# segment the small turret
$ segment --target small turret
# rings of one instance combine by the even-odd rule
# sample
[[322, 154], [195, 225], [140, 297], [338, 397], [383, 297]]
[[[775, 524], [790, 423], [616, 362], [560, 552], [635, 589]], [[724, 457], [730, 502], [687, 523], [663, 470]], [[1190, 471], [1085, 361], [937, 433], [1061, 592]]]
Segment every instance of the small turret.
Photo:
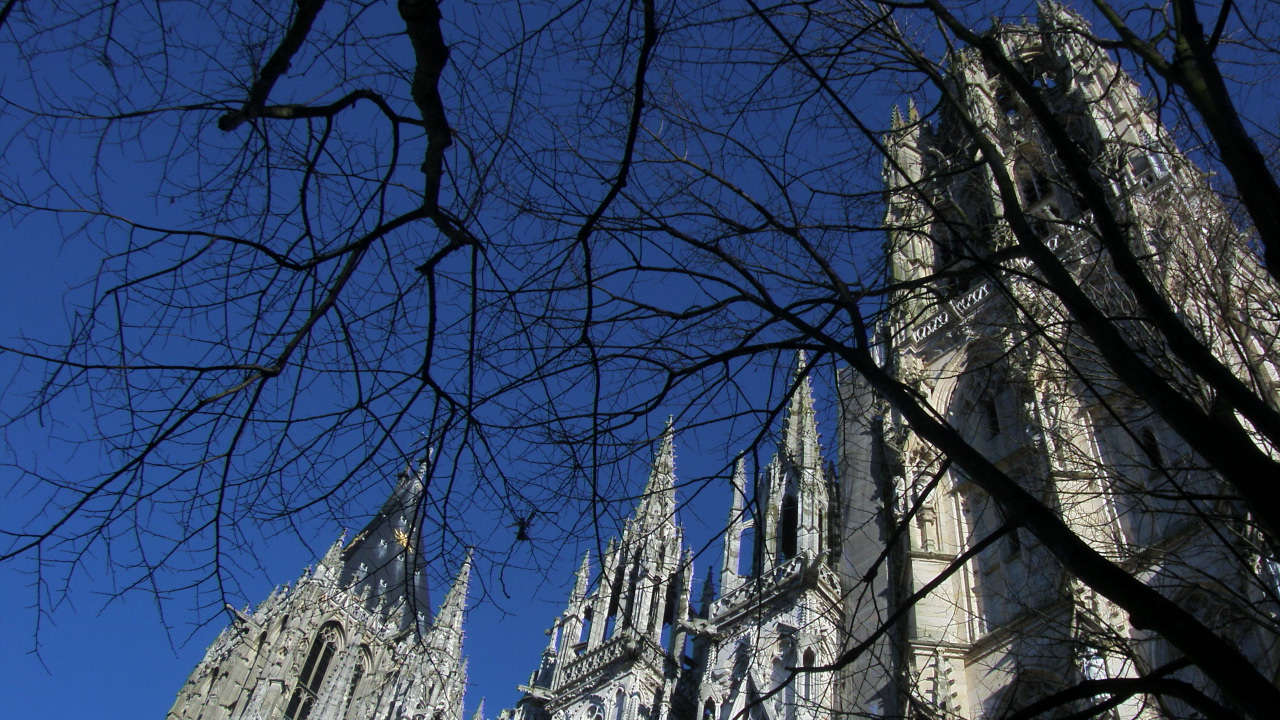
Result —
[[819, 468], [822, 464], [811, 380], [809, 375], [807, 354], [801, 350], [796, 356], [792, 377], [792, 393], [785, 418], [781, 447], [789, 461], [797, 467], [806, 469]]
[[727, 595], [740, 586], [742, 580], [738, 572], [740, 560], [742, 535], [747, 524], [744, 516], [745, 496], [745, 459], [740, 457], [735, 464], [735, 468], [731, 480], [732, 502], [724, 536], [721, 575], [721, 585], [723, 593]]
[[674, 489], [675, 483], [675, 463], [673, 418], [668, 418], [658, 449], [654, 456], [648, 481], [639, 506], [634, 517], [638, 524], [650, 527], [671, 519], [675, 509]]
[[469, 550], [449, 592], [439, 609], [432, 627], [431, 633], [434, 643], [450, 656], [460, 655], [470, 575], [473, 561], [472, 552]]
[[584, 554], [582, 562], [579, 569], [576, 574], [574, 587], [571, 592], [570, 599], [570, 604], [580, 604], [586, 597], [590, 582], [590, 550]]

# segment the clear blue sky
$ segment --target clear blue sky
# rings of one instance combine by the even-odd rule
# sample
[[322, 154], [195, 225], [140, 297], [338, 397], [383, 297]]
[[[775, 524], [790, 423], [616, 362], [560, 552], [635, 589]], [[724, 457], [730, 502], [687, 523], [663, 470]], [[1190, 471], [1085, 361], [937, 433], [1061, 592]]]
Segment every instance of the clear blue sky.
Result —
[[[109, 575], [105, 556], [87, 557], [70, 594], [55, 609], [47, 604], [63, 599], [53, 587], [43, 598], [48, 613], [37, 614], [32, 558], [0, 567], [0, 705], [16, 718], [116, 720], [162, 717], [186, 677], [225, 622], [221, 617], [202, 627], [192, 627], [191, 598], [179, 595], [158, 602], [143, 589], [111, 602], [117, 579]], [[500, 573], [482, 561], [473, 583], [472, 603], [479, 603], [468, 617], [465, 649], [470, 659], [469, 710], [484, 696], [489, 717], [513, 704], [546, 643], [545, 629], [560, 610], [583, 547], [563, 547], [551, 540], [542, 541], [535, 523], [532, 546], [510, 542], [510, 569]], [[12, 215], [0, 219], [0, 245], [6, 253], [0, 267], [0, 338], [65, 339], [68, 323], [67, 294], [84, 302], [85, 292], [73, 288], [94, 278], [97, 252], [71, 233], [76, 221], [31, 220], [16, 226]], [[0, 489], [21, 488], [15, 462], [69, 477], [92, 476], [104, 462], [95, 446], [71, 444], [50, 438], [89, 438], [111, 429], [97, 427], [84, 398], [69, 397], [54, 414], [11, 429], [0, 440]], [[291, 582], [337, 537], [343, 523], [317, 516], [304, 519], [297, 532], [257, 544], [260, 552], [237, 573], [240, 596], [251, 603], [265, 597], [273, 585]], [[146, 154], [131, 139], [105, 152], [130, 154], [130, 162], [115, 166], [104, 192], [118, 210], [163, 218], [172, 211], [148, 190], [164, 171], [165, 147]], [[702, 434], [682, 433], [677, 438], [677, 472], [683, 480], [717, 472], [735, 451], [713, 430]], [[721, 527], [727, 511], [728, 488], [709, 487], [681, 514], [690, 544], [701, 549]], [[379, 507], [392, 479], [367, 478], [366, 491], [347, 506], [347, 526], [354, 529]], [[93, 138], [69, 136], [56, 139], [57, 161], [88, 163], [95, 156]], [[0, 496], [0, 527], [11, 527], [15, 517], [26, 517], [37, 498], [18, 490]], [[11, 176], [26, 163], [41, 162], [21, 138], [5, 147], [0, 160], [0, 176]], [[870, 105], [869, 117], [887, 118], [884, 96], [898, 97], [901, 87], [882, 87], [880, 96], [866, 89], [855, 99]], [[463, 519], [489, 527], [491, 553], [501, 549], [507, 518], [480, 516]], [[529, 86], [548, 103], [566, 102], [553, 77], [540, 77]], [[829, 448], [834, 429], [829, 397], [818, 383], [822, 436]], [[1271, 84], [1253, 89], [1252, 104], [1263, 109], [1256, 117], [1275, 118]], [[623, 478], [634, 493], [643, 486], [646, 470], [637, 462]], [[715, 543], [698, 561], [698, 582], [720, 554]], [[809, 144], [793, 149], [793, 160], [810, 152], [820, 161], [829, 148]], [[0, 354], [0, 378], [10, 377], [15, 357]], [[0, 67], [16, 67], [17, 60], [8, 46], [0, 50]], [[21, 123], [22, 115], [5, 106], [0, 111], [1, 122]], [[880, 169], [873, 160], [864, 174], [873, 185]], [[454, 62], [466, 61], [468, 48], [458, 47]], [[55, 86], [70, 79], [54, 76], [42, 80]], [[452, 577], [454, 567], [437, 570], [438, 578]], [[652, 417], [655, 434], [665, 408]], [[92, 182], [87, 174], [70, 173], [77, 181]], [[11, 408], [15, 387], [5, 388]], [[687, 489], [678, 497], [683, 505], [690, 498]], [[179, 24], [185, 19], [177, 13], [168, 20]], [[374, 11], [390, 12], [390, 3]]]
[[[14, 718], [127, 720], [163, 716], [183, 682], [225, 622], [225, 616], [196, 628], [185, 597], [158, 602], [144, 590], [112, 600], [113, 586], [103, 557], [86, 558], [83, 574], [67, 597], [45, 592], [46, 614], [37, 614], [34, 563], [28, 560], [0, 567], [0, 707], [12, 708]], [[510, 567], [501, 572], [482, 564], [472, 581], [472, 607], [466, 626], [471, 685], [467, 695], [468, 715], [483, 696], [489, 718], [518, 699], [516, 686], [527, 681], [547, 640], [544, 631], [562, 608], [579, 557], [552, 543], [539, 543], [539, 528], [534, 525], [534, 544], [513, 543]], [[73, 284], [91, 276], [97, 264], [89, 254], [61, 243], [61, 229], [45, 222], [29, 221], [17, 226], [0, 224], [0, 241], [8, 256], [0, 272], [0, 336], [54, 336], [65, 324], [64, 299]], [[303, 528], [311, 549], [289, 534], [262, 544], [261, 571], [241, 573], [247, 598], [264, 599], [273, 585], [292, 582], [342, 530], [320, 519]], [[691, 548], [711, 547], [697, 561], [696, 594], [707, 568], [719, 560], [718, 531], [728, 513], [728, 487], [709, 487], [679, 512]], [[26, 433], [14, 428], [5, 437], [6, 457], [23, 456], [69, 476], [95, 468], [91, 447], [74, 450], [41, 434], [39, 426]], [[683, 480], [718, 471], [733, 449], [724, 447], [720, 438], [687, 433], [677, 438], [677, 472]], [[73, 436], [93, 428], [94, 418], [87, 410], [50, 419], [46, 426]], [[384, 486], [370, 489], [363, 512], [353, 508], [352, 516], [372, 515], [391, 486], [389, 478]], [[15, 508], [25, 507], [22, 497], [6, 497], [0, 508], [0, 519], [10, 519]], [[824, 441], [832, 438], [830, 403], [820, 402]], [[638, 492], [645, 480], [645, 468], [636, 466], [628, 480]], [[14, 485], [13, 467], [0, 467], [0, 484]], [[687, 487], [678, 493], [682, 506], [690, 500]], [[441, 601], [445, 587], [436, 588], [432, 601]], [[513, 533], [506, 527], [497, 527], [495, 533]], [[13, 362], [10, 356], [0, 355], [0, 362]]]

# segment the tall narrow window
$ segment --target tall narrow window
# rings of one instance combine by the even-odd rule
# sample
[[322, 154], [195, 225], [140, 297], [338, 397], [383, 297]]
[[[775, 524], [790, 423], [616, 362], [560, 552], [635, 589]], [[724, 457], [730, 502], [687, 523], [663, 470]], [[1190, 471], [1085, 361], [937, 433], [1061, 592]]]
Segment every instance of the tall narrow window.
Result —
[[1001, 431], [1000, 419], [997, 404], [994, 399], [988, 398], [983, 401], [982, 406], [986, 435], [987, 439], [993, 439], [999, 435]]
[[1154, 470], [1159, 470], [1165, 466], [1161, 445], [1154, 429], [1150, 426], [1145, 426], [1139, 433], [1138, 439], [1141, 448]]
[[[802, 692], [801, 699], [806, 705], [811, 705], [819, 699], [815, 697], [814, 690], [814, 673], [810, 672], [805, 672], [800, 676]], [[811, 670], [815, 665], [816, 656], [812, 649], [807, 649], [803, 656], [803, 665], [806, 670]]]
[[1022, 197], [1024, 208], [1030, 208], [1048, 196], [1050, 189], [1048, 179], [1038, 170], [1024, 160], [1020, 160], [1015, 163], [1014, 172]]
[[790, 559], [797, 554], [798, 529], [798, 507], [797, 498], [789, 495], [783, 498], [781, 506], [781, 519], [779, 533], [779, 545], [780, 561]]
[[594, 617], [594, 607], [587, 607], [583, 613], [583, 623], [582, 630], [572, 646], [573, 651], [577, 655], [584, 653], [590, 642]]
[[321, 689], [329, 667], [338, 651], [339, 639], [339, 631], [336, 625], [330, 624], [323, 626], [314, 641], [296, 685], [285, 714], [289, 720], [307, 720]]
[[370, 657], [367, 647], [362, 647], [359, 652], [348, 688], [345, 715], [349, 720], [353, 720], [360, 715], [359, 701], [363, 691], [362, 683], [370, 665]]

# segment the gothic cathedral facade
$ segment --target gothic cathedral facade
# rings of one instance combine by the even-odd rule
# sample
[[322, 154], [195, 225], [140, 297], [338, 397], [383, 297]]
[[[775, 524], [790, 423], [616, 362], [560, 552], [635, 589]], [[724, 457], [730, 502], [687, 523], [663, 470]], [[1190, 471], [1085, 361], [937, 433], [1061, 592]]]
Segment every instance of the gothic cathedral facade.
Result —
[[[708, 573], [695, 595], [694, 558], [677, 521], [674, 429], [668, 426], [655, 451], [645, 492], [622, 532], [599, 558], [584, 557], [567, 601], [508, 720], [815, 720], [832, 717], [997, 718], [1077, 681], [1133, 677], [1174, 660], [1170, 647], [1134, 631], [1120, 609], [1059, 571], [1047, 551], [850, 372], [839, 375], [834, 464], [824, 459], [805, 354], [796, 359], [776, 453], [766, 466], [750, 472], [740, 460], [732, 480], [718, 578]], [[1003, 197], [964, 123], [976, 123], [1005, 164], [1024, 215], [1077, 281], [1113, 316], [1125, 315], [1129, 296], [1109, 291], [1111, 272], [1090, 231], [1091, 217], [1060, 181], [1056, 155], [1016, 93], [974, 52], [959, 52], [951, 59], [946, 84], [957, 105], [928, 118], [896, 111], [885, 144], [887, 264], [897, 290], [879, 334], [883, 366], [931, 405], [1002, 470], [1055, 507], [1077, 535], [1151, 584], [1193, 588], [1178, 599], [1271, 673], [1280, 662], [1271, 636], [1221, 609], [1215, 591], [1280, 618], [1257, 578], [1265, 574], [1280, 591], [1280, 568], [1241, 559], [1241, 545], [1196, 519], [1188, 496], [1213, 495], [1216, 479], [1157, 417], [1117, 384], [1023, 261], [1000, 251], [1012, 244]], [[169, 720], [460, 720], [466, 673], [461, 644], [469, 560], [434, 617], [413, 562], [417, 476], [405, 472], [386, 506], [356, 539], [336, 544], [314, 570], [226, 628], [180, 693]], [[1092, 42], [1080, 16], [1046, 1], [1037, 20], [990, 31], [1102, 167], [1110, 200], [1142, 244], [1142, 263], [1192, 326], [1218, 348], [1232, 332], [1241, 349], [1224, 351], [1242, 366], [1280, 355], [1274, 330], [1260, 337], [1222, 326], [1207, 286], [1254, 298], [1260, 277], [1242, 236], [1197, 169], [1177, 150], [1133, 82]], [[1186, 708], [1136, 694], [1115, 700], [1111, 712], [1123, 718], [1175, 717]], [[1156, 357], [1156, 343], [1134, 322], [1131, 341]]]

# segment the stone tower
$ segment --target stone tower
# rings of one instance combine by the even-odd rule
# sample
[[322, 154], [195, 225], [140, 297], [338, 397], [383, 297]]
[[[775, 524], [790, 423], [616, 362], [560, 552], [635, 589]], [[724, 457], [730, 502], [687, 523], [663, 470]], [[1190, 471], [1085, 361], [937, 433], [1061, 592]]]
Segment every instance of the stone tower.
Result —
[[[1110, 373], [1108, 362], [1057, 296], [1043, 290], [1041, 267], [1028, 261], [1028, 242], [1042, 244], [1153, 373], [1179, 381], [1179, 367], [1122, 275], [1127, 254], [1189, 329], [1231, 367], [1258, 367], [1247, 355], [1273, 353], [1276, 335], [1230, 327], [1220, 308], [1224, 298], [1245, 312], [1268, 301], [1245, 237], [1157, 121], [1136, 86], [1090, 38], [1083, 18], [1055, 3], [1042, 2], [1037, 22], [998, 26], [989, 32], [1075, 145], [1090, 158], [1089, 170], [1107, 211], [1127, 234], [1122, 253], [1098, 232], [1100, 201], [1085, 198], [1068, 176], [1062, 153], [1023, 96], [974, 50], [959, 51], [949, 61], [945, 101], [926, 119], [911, 105], [904, 118], [895, 108], [886, 161], [888, 258], [891, 280], [901, 283], [882, 331], [884, 364], [995, 465], [1048, 505], [1088, 544], [1158, 587], [1226, 587], [1248, 607], [1262, 598], [1249, 554], [1195, 518], [1231, 511], [1196, 499], [1220, 492], [1219, 481], [1147, 403]], [[1132, 629], [1124, 612], [1062, 572], [1046, 550], [934, 448], [847, 378], [842, 393], [845, 443], [863, 460], [880, 451], [884, 489], [863, 494], [862, 533], [885, 538], [886, 522], [869, 522], [878, 505], [907, 530], [901, 542], [887, 551], [892, 566], [876, 593], [888, 604], [945, 577], [910, 610], [910, 622], [886, 642], [879, 673], [888, 680], [844, 697], [854, 711], [893, 714], [882, 690], [896, 682], [897, 697], [944, 717], [997, 717], [1082, 680], [1134, 677], [1175, 657], [1167, 646]], [[1233, 629], [1223, 606], [1191, 590], [1179, 599], [1248, 651], [1261, 667], [1274, 667], [1273, 650]], [[1121, 717], [1176, 716], [1186, 708], [1136, 695], [1116, 704]], [[870, 443], [852, 436], [869, 427], [875, 431]], [[946, 573], [972, 550], [959, 573]]]
[[[842, 649], [843, 629], [839, 578], [834, 571], [840, 550], [833, 538], [838, 504], [827, 466], [822, 457], [810, 378], [803, 352], [797, 356], [786, 415], [776, 453], [757, 478], [753, 507], [757, 510], [755, 521], [744, 508], [746, 472], [740, 460], [733, 478], [732, 504], [725, 536], [720, 598], [711, 603], [710, 587], [704, 594], [698, 638], [695, 642], [699, 676], [697, 699], [701, 719], [722, 720], [743, 717], [793, 720], [831, 717], [835, 700], [832, 673], [802, 671], [831, 663]], [[754, 539], [751, 563], [743, 569], [740, 555], [743, 534], [750, 530]]]
[[675, 521], [675, 473], [674, 432], [669, 422], [659, 442], [645, 491], [634, 514], [626, 522], [620, 541], [610, 541], [594, 586], [591, 581], [590, 556], [584, 557], [566, 608], [548, 632], [551, 640], [519, 703], [515, 716], [524, 720], [583, 718], [590, 720], [662, 720], [689, 715], [681, 691], [681, 658], [687, 634], [676, 620], [689, 616], [689, 589], [692, 576], [692, 560], [683, 547], [683, 530]]
[[[591, 557], [584, 558], [564, 612], [549, 629], [550, 640], [514, 714], [521, 720], [656, 720], [677, 719], [730, 720], [745, 712], [751, 717], [790, 720], [829, 717], [836, 701], [832, 674], [803, 671], [832, 662], [841, 650], [843, 633], [838, 557], [839, 498], [821, 448], [806, 356], [797, 356], [776, 454], [749, 482], [745, 461], [738, 461], [733, 477], [718, 600], [712, 575], [707, 576], [696, 613], [690, 598], [693, 563], [675, 519], [674, 437], [670, 425], [663, 434], [643, 498], [618, 541], [611, 541], [593, 583]], [[742, 557], [747, 533], [750, 559]]]
[[304, 574], [292, 588], [277, 589], [252, 612], [234, 611], [234, 622], [220, 634], [185, 684], [168, 716], [169, 720], [333, 720], [362, 719], [461, 720], [466, 671], [462, 652], [463, 626], [471, 561], [468, 556], [433, 620], [429, 620], [428, 592], [420, 564], [416, 516], [425, 464], [416, 472], [404, 471], [384, 507], [351, 542], [337, 541], [314, 569]]

